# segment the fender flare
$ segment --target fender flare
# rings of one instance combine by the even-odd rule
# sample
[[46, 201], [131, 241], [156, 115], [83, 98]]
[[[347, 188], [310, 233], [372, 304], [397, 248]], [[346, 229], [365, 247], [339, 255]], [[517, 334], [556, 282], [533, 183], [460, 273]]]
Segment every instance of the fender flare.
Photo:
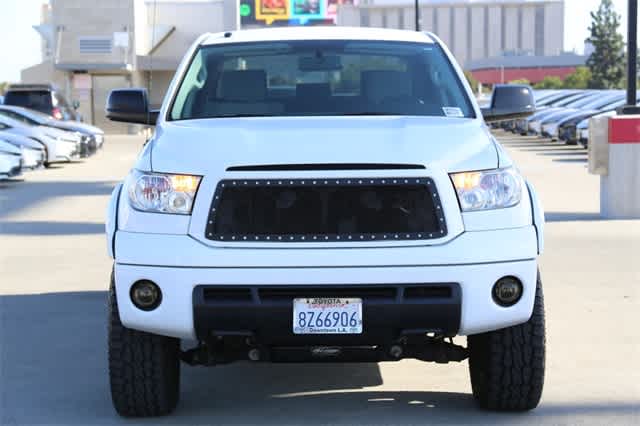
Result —
[[527, 180], [526, 184], [528, 191], [532, 212], [532, 216], [533, 224], [536, 230], [538, 246], [538, 255], [542, 254], [544, 250], [544, 227], [545, 223], [544, 210], [541, 202], [533, 185]]
[[112, 192], [107, 210], [105, 225], [107, 248], [108, 255], [113, 259], [115, 259], [115, 234], [117, 230], [117, 215], [120, 195], [122, 188], [122, 183], [118, 183]]

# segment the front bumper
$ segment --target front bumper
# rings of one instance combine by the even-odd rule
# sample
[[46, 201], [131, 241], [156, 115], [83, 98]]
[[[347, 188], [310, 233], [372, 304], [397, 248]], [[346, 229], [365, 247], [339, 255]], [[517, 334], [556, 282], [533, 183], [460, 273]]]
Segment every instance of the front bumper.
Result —
[[[198, 289], [204, 286], [215, 288], [310, 288], [347, 287], [356, 290], [358, 285], [404, 287], [418, 284], [424, 286], [452, 285], [459, 289], [459, 298], [414, 302], [398, 298], [381, 307], [379, 313], [390, 326], [384, 327], [365, 312], [363, 341], [386, 340], [399, 336], [406, 328], [437, 329], [449, 334], [470, 335], [527, 322], [532, 312], [536, 284], [538, 243], [535, 226], [519, 228], [465, 233], [443, 245], [402, 247], [277, 249], [210, 248], [187, 236], [155, 235], [117, 231], [115, 241], [115, 281], [121, 320], [129, 328], [185, 339], [197, 339], [236, 324], [239, 329], [261, 334], [260, 324], [276, 326], [276, 331], [264, 329], [271, 339], [286, 341], [292, 337], [286, 324], [291, 321], [292, 300], [288, 299], [270, 307], [271, 313], [265, 314], [264, 307], [252, 302], [250, 306], [224, 307], [230, 316], [222, 323], [215, 321], [223, 308], [216, 306], [203, 306], [197, 299]], [[155, 282], [162, 290], [162, 303], [154, 311], [143, 311], [135, 307], [129, 297], [131, 285], [142, 278]], [[495, 282], [505, 276], [514, 276], [522, 282], [524, 290], [522, 299], [512, 307], [504, 308], [493, 302], [491, 291]], [[293, 341], [304, 342], [304, 337]]]

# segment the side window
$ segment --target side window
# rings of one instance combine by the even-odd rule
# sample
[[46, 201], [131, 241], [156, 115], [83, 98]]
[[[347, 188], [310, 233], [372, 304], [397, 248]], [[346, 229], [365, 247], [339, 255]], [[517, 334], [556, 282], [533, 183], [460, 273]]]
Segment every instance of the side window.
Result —
[[182, 116], [191, 116], [193, 107], [194, 99], [198, 93], [203, 89], [207, 78], [207, 69], [203, 65], [202, 50], [198, 50], [184, 78], [178, 94], [175, 99], [171, 112], [171, 119], [178, 119]]

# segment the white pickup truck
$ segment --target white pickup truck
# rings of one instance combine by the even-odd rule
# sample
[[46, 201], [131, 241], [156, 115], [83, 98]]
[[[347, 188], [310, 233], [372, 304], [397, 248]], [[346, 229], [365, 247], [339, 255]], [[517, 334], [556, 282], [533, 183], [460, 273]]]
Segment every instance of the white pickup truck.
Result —
[[[210, 365], [232, 362], [380, 362], [410, 358], [443, 363], [468, 359], [473, 393], [480, 407], [497, 410], [529, 410], [538, 404], [543, 388], [545, 353], [544, 307], [537, 258], [543, 247], [543, 213], [535, 192], [488, 129], [486, 122], [525, 117], [536, 108], [529, 86], [497, 86], [487, 108], [479, 108], [458, 64], [434, 34], [393, 30], [315, 27], [242, 31], [203, 35], [195, 42], [180, 65], [159, 111], [150, 109], [145, 89], [114, 89], [106, 105], [111, 120], [155, 125], [155, 131], [126, 179], [113, 190], [106, 223], [108, 249], [115, 262], [110, 288], [109, 369], [113, 404], [123, 416], [151, 416], [171, 413], [179, 398], [179, 364]], [[467, 346], [453, 343], [455, 336], [467, 336]]]

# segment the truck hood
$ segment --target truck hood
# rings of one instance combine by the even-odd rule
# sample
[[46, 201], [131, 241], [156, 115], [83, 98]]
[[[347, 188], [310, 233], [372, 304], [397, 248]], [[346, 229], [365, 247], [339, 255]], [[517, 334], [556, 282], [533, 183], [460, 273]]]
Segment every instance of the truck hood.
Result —
[[490, 132], [481, 120], [439, 117], [400, 117], [396, 116], [352, 117], [282, 117], [224, 118], [163, 122], [157, 127], [151, 150], [151, 164], [154, 171], [171, 173], [222, 174], [227, 167], [249, 165], [352, 163], [373, 163], [418, 164], [450, 172], [497, 168], [498, 157]]

